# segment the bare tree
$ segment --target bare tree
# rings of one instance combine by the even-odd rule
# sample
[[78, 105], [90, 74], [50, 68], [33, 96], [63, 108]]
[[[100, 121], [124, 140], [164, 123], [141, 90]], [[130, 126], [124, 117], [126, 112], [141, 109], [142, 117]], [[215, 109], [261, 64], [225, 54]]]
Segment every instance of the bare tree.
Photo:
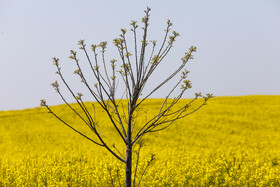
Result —
[[[81, 110], [79, 111], [70, 105], [61, 92], [57, 81], [51, 84], [66, 104], [83, 122], [89, 129], [94, 134], [95, 138], [90, 137], [80, 131], [57, 115], [47, 104], [45, 100], [41, 100], [41, 105], [47, 108], [49, 112], [67, 126], [95, 144], [106, 149], [117, 159], [124, 163], [126, 168], [126, 186], [139, 186], [142, 178], [149, 165], [155, 159], [153, 154], [136, 183], [136, 174], [139, 161], [140, 151], [143, 146], [143, 142], [141, 138], [152, 132], [157, 132], [165, 129], [171, 125], [176, 121], [185, 117], [193, 113], [202, 107], [209, 99], [213, 97], [212, 94], [201, 95], [201, 93], [196, 93], [194, 98], [187, 103], [179, 104], [180, 100], [187, 89], [191, 88], [191, 83], [187, 78], [189, 71], [184, 69], [188, 61], [193, 58], [193, 53], [196, 52], [196, 47], [191, 46], [180, 61], [182, 61], [174, 71], [169, 74], [166, 73], [166, 78], [144, 96], [140, 98], [143, 93], [146, 84], [153, 73], [158, 68], [162, 61], [170, 51], [175, 41], [179, 34], [175, 31], [170, 34], [172, 23], [168, 20], [163, 39], [161, 44], [157, 48], [157, 41], [148, 41], [147, 36], [150, 16], [149, 13], [151, 9], [147, 7], [145, 11], [145, 15], [142, 19], [143, 25], [143, 34], [141, 44], [138, 52], [137, 37], [137, 21], [131, 21], [131, 29], [133, 37], [133, 42], [134, 58], [129, 49], [126, 37], [126, 29], [121, 29], [120, 37], [113, 40], [119, 54], [121, 62], [119, 71], [116, 68], [116, 59], [111, 60], [109, 69], [105, 59], [105, 51], [107, 46], [107, 42], [102, 42], [98, 45], [90, 45], [95, 59], [91, 60], [84, 40], [80, 40], [78, 44], [85, 55], [96, 82], [94, 86], [86, 79], [76, 52], [72, 50], [70, 58], [76, 63], [77, 69], [74, 73], [78, 75], [83, 83], [97, 103], [107, 115], [116, 132], [123, 142], [121, 145], [126, 151], [126, 156], [122, 155], [115, 145], [111, 146], [105, 141], [101, 131], [99, 130], [102, 126], [98, 124], [93, 113], [87, 107], [82, 98], [83, 94], [79, 93], [75, 94], [66, 81], [61, 71], [58, 58], [53, 58], [54, 64], [57, 68], [57, 73], [68, 90], [75, 99]], [[139, 115], [139, 110], [142, 103], [171, 80], [171, 79], [178, 79], [174, 85], [167, 93], [158, 112], [144, 123], [140, 125], [136, 122]], [[140, 145], [136, 151], [136, 163], [133, 180], [132, 182], [132, 154], [136, 144]], [[117, 85], [120, 81], [125, 87], [122, 97], [116, 98]], [[189, 108], [195, 101], [201, 101], [195, 108]], [[152, 44], [148, 51], [148, 44]], [[199, 100], [198, 97], [203, 97], [204, 99]], [[98, 58], [99, 53], [100, 53], [102, 58]], [[96, 49], [101, 48], [100, 52]], [[177, 95], [173, 98], [174, 93]], [[149, 58], [145, 59], [146, 55]]]

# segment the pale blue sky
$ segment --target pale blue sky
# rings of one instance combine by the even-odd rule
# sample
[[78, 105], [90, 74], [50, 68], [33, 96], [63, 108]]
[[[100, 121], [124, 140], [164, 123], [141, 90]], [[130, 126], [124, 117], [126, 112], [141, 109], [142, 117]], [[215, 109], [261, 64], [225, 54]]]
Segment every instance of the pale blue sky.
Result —
[[[181, 58], [190, 45], [198, 46], [198, 51], [188, 66], [191, 72], [190, 79], [193, 84], [193, 89], [185, 96], [190, 98], [193, 92], [212, 93], [217, 96], [228, 96], [260, 94], [280, 94], [280, 0], [274, 0], [174, 0], [170, 1], [158, 0], [106, 0], [102, 1], [88, 0], [0, 0], [0, 63], [1, 67], [0, 80], [0, 110], [31, 108], [39, 105], [40, 99], [45, 98], [49, 104], [58, 104], [62, 103], [59, 97], [53, 90], [50, 83], [59, 78], [54, 74], [55, 68], [52, 64], [52, 57], [59, 57], [66, 76], [70, 81], [74, 68], [68, 58], [70, 49], [78, 50], [76, 44], [79, 39], [85, 39], [88, 44], [97, 43], [106, 40], [111, 46], [108, 50], [109, 58], [117, 58], [117, 52], [112, 45], [112, 39], [118, 37], [120, 28], [129, 28], [129, 23], [132, 19], [140, 21], [144, 14], [143, 10], [148, 6], [152, 9], [151, 13], [150, 38], [160, 40], [168, 18], [174, 23], [174, 29], [181, 34], [170, 54], [149, 86], [153, 86], [171, 67], [179, 63]], [[152, 97], [165, 97], [164, 89]], [[78, 89], [79, 81], [74, 76], [73, 86]]]

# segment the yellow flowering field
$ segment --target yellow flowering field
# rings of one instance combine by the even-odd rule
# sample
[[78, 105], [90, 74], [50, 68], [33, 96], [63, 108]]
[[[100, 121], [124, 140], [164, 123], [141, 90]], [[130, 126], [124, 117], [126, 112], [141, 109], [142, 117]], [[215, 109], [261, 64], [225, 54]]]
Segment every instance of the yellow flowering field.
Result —
[[[155, 154], [155, 159], [148, 168], [142, 179], [140, 186], [280, 186], [280, 96], [244, 96], [240, 97], [217, 97], [209, 101], [208, 104], [195, 113], [177, 122], [164, 131], [150, 134], [144, 138], [145, 145], [140, 153], [140, 161], [135, 182], [138, 184], [139, 179], [149, 160], [151, 154]], [[17, 111], [6, 111], [0, 112], [0, 186], [124, 186], [124, 164], [115, 159], [107, 151], [96, 146], [64, 125], [47, 112], [46, 108], [37, 108]], [[106, 141], [111, 142], [124, 154], [124, 150], [119, 146], [120, 142], [109, 122], [105, 118], [100, 108], [96, 107], [96, 117], [99, 122], [100, 130], [106, 137]], [[84, 127], [80, 127], [81, 121], [64, 105], [52, 107], [61, 117], [74, 124], [89, 136], [92, 136]], [[163, 100], [157, 99], [151, 99], [144, 105], [142, 114], [139, 118], [138, 123], [152, 115]], [[187, 101], [182, 99], [182, 103]], [[90, 108], [91, 103], [87, 103]]]

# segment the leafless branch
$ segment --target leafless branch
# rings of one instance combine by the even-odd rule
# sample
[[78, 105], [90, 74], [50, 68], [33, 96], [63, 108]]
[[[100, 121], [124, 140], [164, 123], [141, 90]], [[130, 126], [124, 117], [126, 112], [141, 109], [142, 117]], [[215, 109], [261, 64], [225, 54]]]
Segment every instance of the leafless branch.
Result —
[[[105, 113], [107, 118], [114, 129], [116, 134], [121, 138], [123, 144], [115, 146], [116, 141], [110, 148], [105, 142], [104, 136], [101, 132], [99, 122], [97, 118], [94, 104], [92, 112], [82, 98], [83, 94], [79, 93], [75, 94], [64, 78], [61, 71], [58, 58], [53, 58], [55, 66], [57, 67], [57, 73], [69, 92], [78, 104], [78, 110], [71, 106], [60, 91], [57, 81], [51, 84], [58, 93], [63, 101], [82, 121], [95, 134], [93, 139], [84, 134], [65, 121], [53, 112], [43, 99], [40, 106], [45, 106], [52, 115], [71, 129], [92, 142], [97, 145], [105, 148], [116, 158], [126, 164], [126, 185], [130, 187], [132, 183], [136, 186], [136, 177], [139, 172], [140, 152], [143, 146], [140, 141], [144, 135], [161, 131], [165, 129], [179, 120], [199, 110], [212, 96], [210, 93], [203, 97], [203, 102], [197, 98], [202, 97], [201, 93], [195, 94], [195, 98], [186, 103], [180, 102], [184, 94], [191, 86], [191, 82], [186, 79], [189, 72], [183, 69], [193, 57], [193, 53], [196, 52], [196, 47], [191, 46], [182, 59], [181, 64], [177, 65], [175, 70], [166, 73], [167, 76], [141, 99], [140, 98], [146, 85], [157, 68], [162, 64], [164, 59], [171, 50], [176, 39], [180, 35], [175, 31], [170, 32], [173, 24], [168, 19], [162, 42], [158, 47], [156, 40], [149, 41], [153, 46], [148, 48], [148, 33], [150, 14], [151, 9], [148, 6], [142, 19], [143, 28], [142, 26], [143, 34], [141, 44], [138, 52], [137, 39], [137, 31], [138, 26], [136, 21], [131, 21], [133, 36], [134, 59], [128, 45], [129, 41], [126, 35], [126, 29], [121, 29], [121, 33], [120, 37], [113, 40], [113, 44], [116, 46], [117, 52], [120, 58], [120, 64], [113, 58], [108, 65], [105, 52], [107, 47], [107, 42], [102, 42], [98, 45], [91, 45], [94, 57], [92, 61], [88, 53], [84, 40], [80, 40], [78, 44], [84, 55], [95, 80], [94, 85], [89, 82], [85, 75], [86, 71], [82, 69], [82, 65], [77, 57], [77, 52], [70, 50], [71, 55], [69, 58], [75, 61], [77, 69], [73, 73], [78, 75], [90, 94]], [[172, 80], [178, 78], [174, 85], [170, 87], [158, 111], [154, 115], [146, 114], [146, 121], [141, 124], [139, 119], [142, 114], [142, 105], [153, 94]], [[134, 180], [131, 182], [132, 174], [132, 157], [133, 149], [137, 143], [139, 143], [135, 165]], [[143, 177], [154, 158], [153, 154], [143, 170], [138, 181], [138, 187]], [[123, 94], [119, 100], [115, 100], [118, 96], [117, 91], [119, 83], [124, 85]], [[112, 185], [114, 186], [111, 170], [109, 170]], [[180, 78], [176, 77], [179, 73], [183, 73]], [[122, 154], [125, 148], [126, 155]], [[177, 89], [181, 90], [175, 95]], [[120, 183], [119, 175], [117, 170], [117, 175]], [[102, 50], [97, 53], [97, 48]], [[191, 109], [191, 105], [196, 107]], [[111, 69], [107, 66], [111, 65]], [[174, 94], [175, 98], [171, 98]]]

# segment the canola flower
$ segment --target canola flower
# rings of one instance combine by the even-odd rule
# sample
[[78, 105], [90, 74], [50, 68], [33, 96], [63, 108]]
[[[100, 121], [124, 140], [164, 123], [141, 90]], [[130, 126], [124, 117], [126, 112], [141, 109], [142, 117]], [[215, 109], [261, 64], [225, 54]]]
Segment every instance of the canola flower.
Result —
[[[242, 97], [218, 97], [209, 102], [206, 107], [188, 117], [181, 120], [165, 131], [146, 137], [145, 144], [140, 155], [140, 161], [137, 172], [136, 185], [151, 155], [155, 153], [155, 161], [151, 163], [141, 182], [141, 186], [280, 186], [280, 96], [244, 96]], [[42, 108], [36, 108], [18, 111], [6, 111], [0, 112], [0, 186], [124, 186], [125, 173], [123, 164], [116, 160], [104, 150], [100, 149], [85, 139], [59, 123]], [[112, 140], [117, 148], [119, 140], [115, 137], [113, 129], [109, 126], [100, 126], [107, 123], [102, 117], [103, 113], [96, 107], [96, 116], [99, 120], [100, 129], [107, 136], [106, 141]], [[140, 122], [153, 113], [161, 102], [157, 99], [151, 99], [144, 107]], [[79, 128], [79, 119], [68, 111], [64, 105], [54, 107], [66, 120], [76, 122]], [[80, 129], [87, 133], [86, 129]]]

